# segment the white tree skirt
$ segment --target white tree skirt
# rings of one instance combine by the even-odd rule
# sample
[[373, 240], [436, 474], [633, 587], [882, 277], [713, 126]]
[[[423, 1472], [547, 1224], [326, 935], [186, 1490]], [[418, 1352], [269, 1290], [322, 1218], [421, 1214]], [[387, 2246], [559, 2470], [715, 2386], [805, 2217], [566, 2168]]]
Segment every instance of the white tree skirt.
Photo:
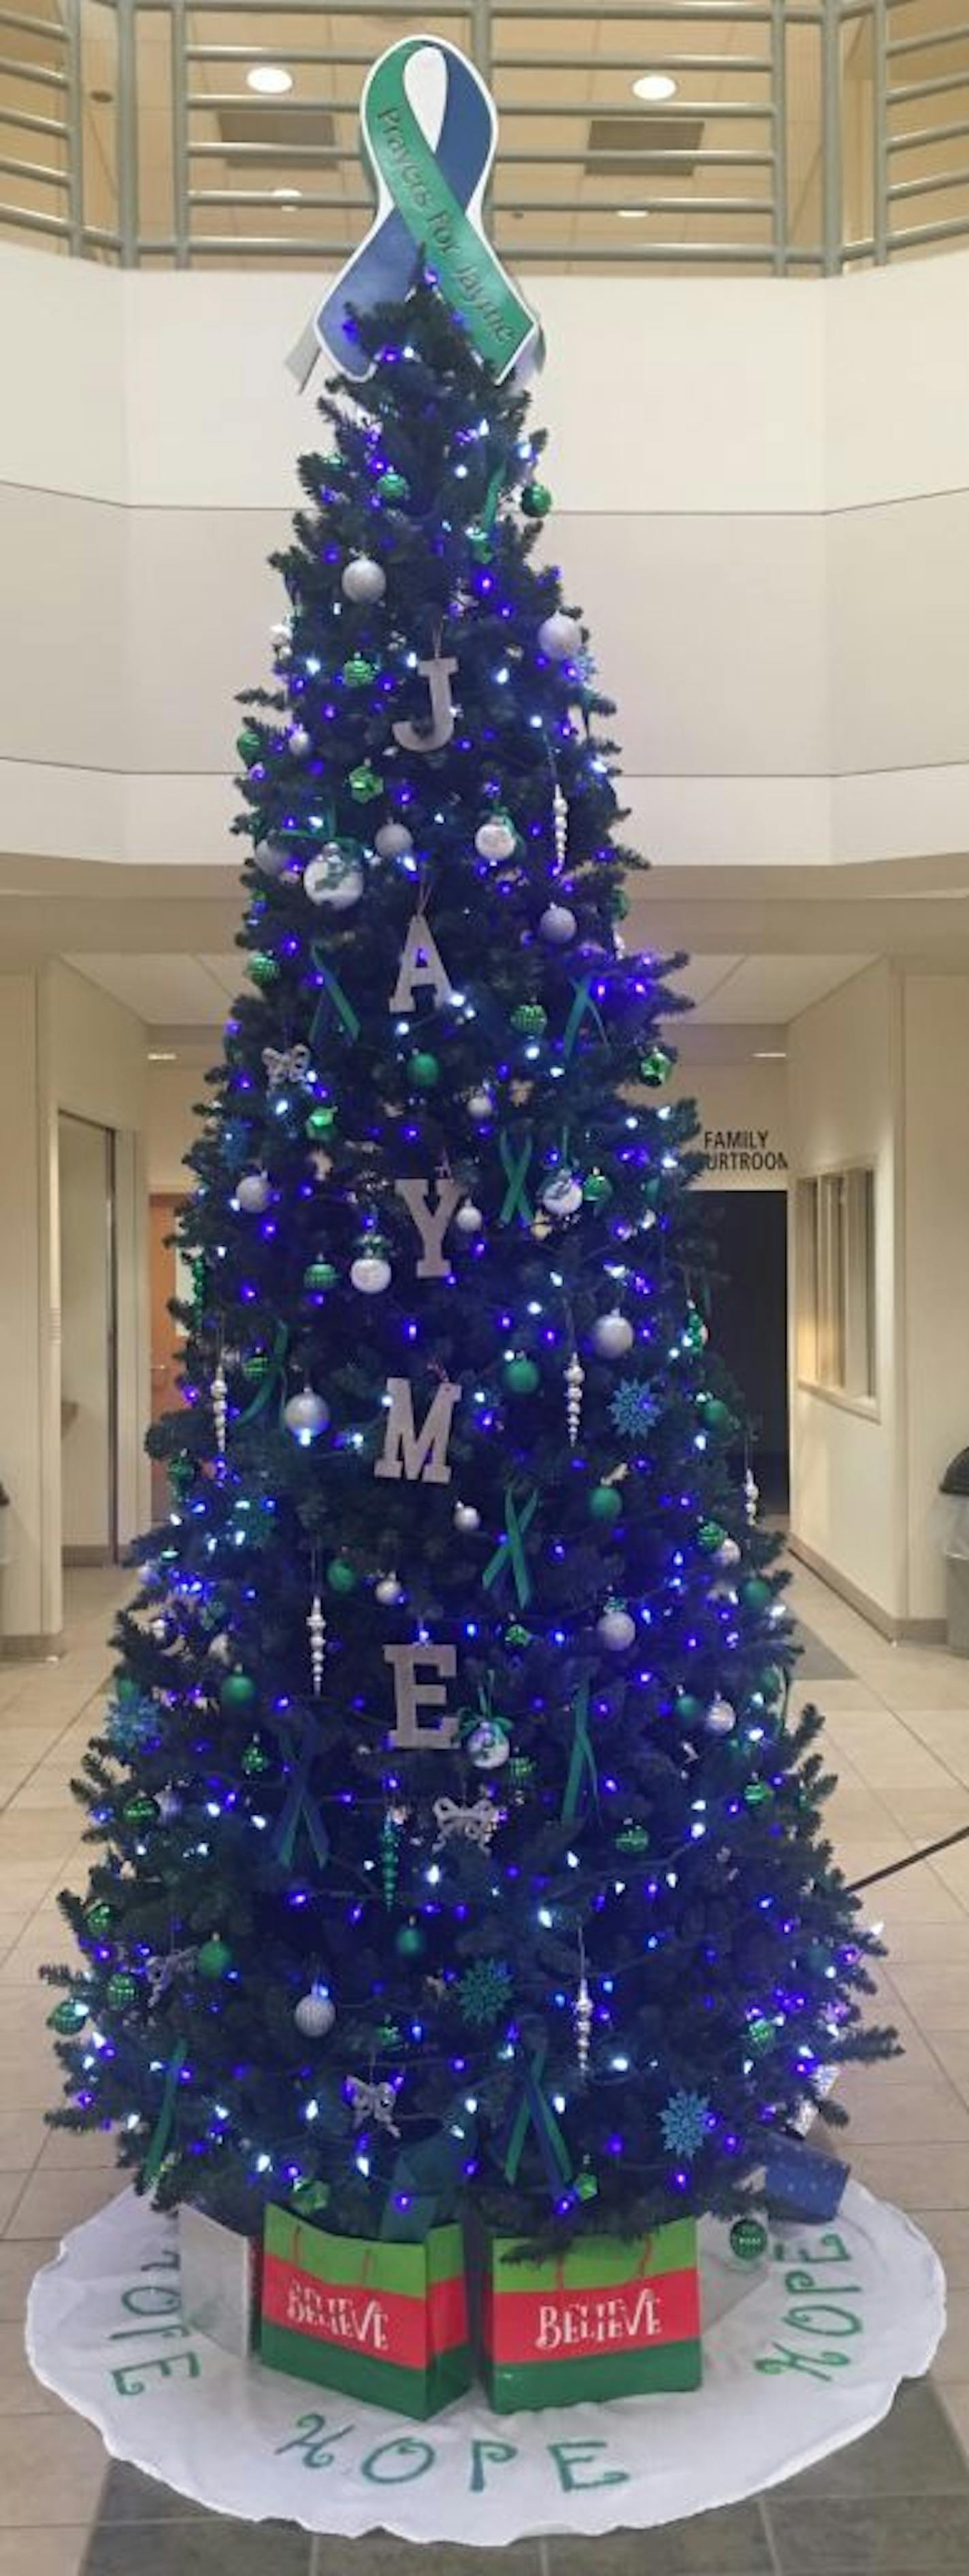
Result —
[[701, 2232], [704, 2380], [700, 2391], [496, 2417], [475, 2392], [424, 2426], [231, 2356], [179, 2323], [176, 2227], [128, 2191], [72, 2234], [32, 2286], [26, 2334], [37, 2377], [100, 2429], [108, 2451], [206, 2506], [253, 2521], [281, 2516], [314, 2531], [357, 2537], [379, 2526], [407, 2540], [502, 2545], [521, 2537], [652, 2526], [725, 2504], [772, 2485], [866, 2432], [887, 2413], [900, 2380], [927, 2370], [945, 2325], [944, 2278], [934, 2249], [902, 2213], [849, 2183], [837, 2225], [776, 2230], [764, 2260], [743, 2266], [730, 2253], [726, 2229], [706, 2221]]

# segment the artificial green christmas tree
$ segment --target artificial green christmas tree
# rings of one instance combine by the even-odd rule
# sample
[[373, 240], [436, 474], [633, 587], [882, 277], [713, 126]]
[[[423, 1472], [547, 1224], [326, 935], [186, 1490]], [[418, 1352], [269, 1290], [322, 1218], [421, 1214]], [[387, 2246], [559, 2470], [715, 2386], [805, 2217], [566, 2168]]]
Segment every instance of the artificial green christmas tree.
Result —
[[547, 2248], [747, 2204], [769, 2142], [812, 2103], [822, 2066], [887, 2052], [891, 2037], [859, 2023], [870, 1948], [818, 1824], [823, 1790], [815, 1713], [790, 1714], [791, 1635], [769, 1539], [750, 1523], [727, 1466], [739, 1409], [706, 1344], [691, 1108], [666, 1097], [672, 1004], [655, 959], [622, 951], [632, 857], [617, 841], [613, 754], [579, 616], [547, 555], [548, 492], [522, 389], [496, 378], [436, 286], [419, 276], [406, 298], [356, 321], [369, 375], [323, 400], [328, 452], [305, 458], [271, 689], [251, 692], [241, 735], [247, 992], [230, 1019], [179, 1237], [196, 1266], [181, 1408], [151, 1436], [172, 1475], [172, 1513], [139, 1548], [141, 1590], [120, 1624], [112, 1706], [80, 1784], [97, 1853], [87, 1894], [63, 1899], [83, 1955], [55, 2012], [74, 2128], [118, 2123], [120, 2159], [167, 2206], [184, 2199], [244, 2227], [272, 2200], [356, 2235], [417, 2236], [472, 2205], [498, 2230]]

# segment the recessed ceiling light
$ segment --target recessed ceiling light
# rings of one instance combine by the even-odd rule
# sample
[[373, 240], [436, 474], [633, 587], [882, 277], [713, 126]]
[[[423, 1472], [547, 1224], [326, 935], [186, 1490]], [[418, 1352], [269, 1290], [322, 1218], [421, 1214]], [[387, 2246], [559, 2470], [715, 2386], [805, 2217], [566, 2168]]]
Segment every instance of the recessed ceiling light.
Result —
[[178, 1061], [176, 1050], [147, 1050], [147, 1059], [149, 1063], [169, 1063]]
[[633, 93], [641, 100], [652, 102], [666, 101], [676, 95], [678, 88], [678, 81], [669, 74], [656, 71], [644, 73], [633, 82]]
[[623, 220], [642, 220], [646, 218], [649, 209], [643, 207], [621, 207], [616, 209], [618, 217]]
[[256, 93], [269, 96], [282, 96], [293, 88], [293, 76], [284, 66], [271, 63], [258, 63], [250, 67], [246, 74], [246, 85]]
[[786, 1061], [786, 1049], [762, 1049], [753, 1051], [755, 1061]]
[[301, 201], [303, 193], [299, 187], [282, 185], [274, 188], [271, 193], [275, 201], [282, 203], [296, 203]]

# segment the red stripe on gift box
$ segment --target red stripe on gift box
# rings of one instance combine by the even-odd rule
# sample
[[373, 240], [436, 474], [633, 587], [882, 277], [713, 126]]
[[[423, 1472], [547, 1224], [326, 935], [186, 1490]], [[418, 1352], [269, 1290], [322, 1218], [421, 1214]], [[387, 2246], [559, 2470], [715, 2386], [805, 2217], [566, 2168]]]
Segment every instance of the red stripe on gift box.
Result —
[[486, 2348], [493, 2361], [510, 2364], [588, 2359], [651, 2348], [699, 2335], [699, 2291], [697, 2270], [690, 2268], [649, 2277], [633, 2276], [624, 2284], [570, 2291], [561, 2286], [519, 2291], [487, 2289], [484, 2322]]
[[396, 2292], [354, 2284], [332, 2284], [269, 2253], [264, 2262], [262, 2312], [267, 2322], [405, 2368], [422, 2369], [437, 2355], [467, 2340], [465, 2284], [460, 2276], [431, 2285], [426, 2296], [410, 2298]]

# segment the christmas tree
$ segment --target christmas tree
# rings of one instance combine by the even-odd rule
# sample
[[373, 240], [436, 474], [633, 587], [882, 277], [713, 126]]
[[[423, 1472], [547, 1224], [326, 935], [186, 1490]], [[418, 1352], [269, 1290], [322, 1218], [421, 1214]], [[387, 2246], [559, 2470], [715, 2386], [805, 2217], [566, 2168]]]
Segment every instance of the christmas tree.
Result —
[[329, 452], [305, 458], [271, 688], [250, 691], [242, 734], [246, 994], [230, 1019], [179, 1235], [195, 1266], [182, 1407], [151, 1436], [172, 1477], [172, 1513], [144, 1542], [107, 1719], [78, 1784], [97, 1851], [87, 1893], [62, 1899], [84, 1966], [54, 1971], [70, 2127], [118, 2124], [120, 2158], [164, 2206], [184, 2199], [245, 2226], [271, 2197], [358, 2234], [408, 2234], [464, 2205], [535, 2243], [743, 2207], [769, 2141], [813, 2104], [822, 2069], [893, 2045], [860, 2020], [871, 1944], [822, 1835], [817, 1713], [789, 1713], [792, 1636], [770, 1538], [751, 1522], [729, 1465], [740, 1409], [706, 1345], [692, 1108], [666, 1097], [672, 1001], [655, 958], [623, 954], [624, 880], [638, 863], [618, 842], [614, 758], [578, 612], [537, 543], [551, 504], [521, 387], [497, 380], [443, 295], [422, 275], [406, 298], [357, 319], [368, 376], [338, 380], [322, 402]]

